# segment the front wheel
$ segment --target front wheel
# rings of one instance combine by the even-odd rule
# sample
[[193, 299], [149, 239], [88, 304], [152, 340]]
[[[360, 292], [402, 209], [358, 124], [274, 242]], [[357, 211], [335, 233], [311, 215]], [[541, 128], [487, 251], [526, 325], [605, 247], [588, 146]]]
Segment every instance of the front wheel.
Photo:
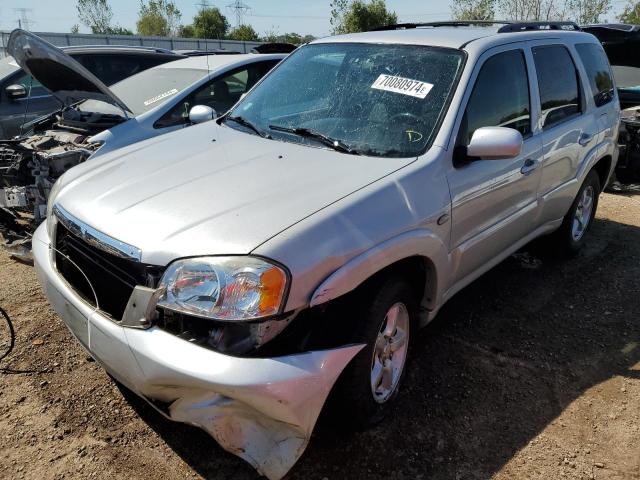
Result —
[[365, 428], [382, 420], [386, 408], [396, 396], [406, 368], [411, 336], [415, 331], [417, 320], [417, 306], [416, 295], [408, 282], [401, 277], [393, 275], [369, 289], [367, 293], [358, 296], [360, 305], [353, 305], [353, 309], [358, 318], [352, 337], [353, 343], [365, 343], [366, 345], [345, 369], [336, 386], [335, 397], [335, 408], [339, 410], [340, 417], [356, 429]]
[[562, 225], [555, 234], [555, 239], [560, 249], [560, 253], [571, 255], [575, 255], [584, 245], [586, 233], [590, 228], [597, 209], [599, 195], [601, 187], [598, 174], [592, 170], [587, 176], [580, 189], [571, 207], [565, 216]]

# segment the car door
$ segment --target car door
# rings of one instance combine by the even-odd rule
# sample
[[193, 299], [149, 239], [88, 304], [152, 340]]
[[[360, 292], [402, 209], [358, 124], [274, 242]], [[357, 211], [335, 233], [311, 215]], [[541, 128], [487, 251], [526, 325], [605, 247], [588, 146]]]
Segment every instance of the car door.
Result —
[[537, 87], [539, 92], [541, 113], [538, 123], [542, 132], [543, 150], [543, 162], [539, 193], [542, 207], [540, 221], [545, 222], [561, 219], [567, 212], [579, 188], [576, 177], [581, 163], [593, 149], [597, 148], [599, 131], [598, 120], [593, 109], [589, 107], [573, 51], [567, 45], [538, 42], [531, 42], [531, 49], [535, 67]]
[[280, 61], [276, 60], [269, 60], [267, 61], [255, 62], [214, 77], [198, 89], [181, 100], [158, 120], [154, 123], [154, 128], [159, 129], [171, 128], [188, 125], [189, 110], [197, 105], [203, 105], [211, 107], [216, 111], [217, 115], [221, 115], [231, 108], [240, 98], [244, 94], [250, 89]]
[[[1, 127], [3, 138], [11, 138], [20, 134], [20, 128], [23, 124], [28, 123], [43, 115], [53, 112], [60, 107], [59, 102], [36, 80], [21, 70], [3, 82], [0, 98], [1, 105], [0, 109]], [[12, 99], [7, 96], [6, 91], [7, 86], [19, 84], [24, 86], [27, 92], [27, 96], [17, 99]]]
[[[452, 205], [451, 250], [454, 272], [453, 283], [481, 274], [482, 267], [498, 257], [536, 228], [537, 192], [540, 176], [540, 164], [542, 156], [542, 143], [539, 133], [533, 126], [532, 105], [537, 101], [531, 85], [530, 54], [524, 45], [514, 44], [490, 50], [479, 59], [471, 89], [458, 120], [453, 162], [447, 176], [450, 188]], [[469, 160], [464, 153], [474, 131], [484, 126], [501, 126], [517, 129], [523, 135], [523, 149], [516, 158]]]
[[[616, 129], [611, 127], [619, 122], [620, 109], [615, 100], [615, 89], [612, 72], [605, 52], [601, 45], [594, 43], [577, 43], [575, 48], [584, 69], [584, 73], [590, 90], [590, 95], [586, 95], [589, 104], [593, 103], [594, 113], [598, 121], [598, 144], [616, 135]], [[585, 89], [589, 90], [586, 84]]]

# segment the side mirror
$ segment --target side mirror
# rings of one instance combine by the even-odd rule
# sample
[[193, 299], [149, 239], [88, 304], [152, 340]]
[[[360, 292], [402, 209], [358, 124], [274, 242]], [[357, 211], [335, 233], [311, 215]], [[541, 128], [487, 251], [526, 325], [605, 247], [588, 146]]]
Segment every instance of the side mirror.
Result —
[[27, 97], [27, 90], [23, 85], [19, 84], [13, 84], [6, 87], [5, 91], [9, 99], [15, 100]]
[[477, 157], [483, 159], [507, 159], [516, 157], [521, 153], [523, 142], [523, 138], [520, 132], [514, 129], [505, 127], [481, 127], [474, 132], [467, 148], [467, 157]]
[[217, 115], [216, 111], [212, 108], [208, 106], [202, 105], [195, 105], [189, 112], [189, 119], [192, 124], [196, 124], [205, 122], [214, 119]]

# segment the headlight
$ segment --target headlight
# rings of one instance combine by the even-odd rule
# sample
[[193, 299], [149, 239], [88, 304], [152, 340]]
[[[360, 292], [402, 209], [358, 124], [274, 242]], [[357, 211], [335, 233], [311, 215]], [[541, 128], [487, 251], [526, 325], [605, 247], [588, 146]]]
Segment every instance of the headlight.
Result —
[[203, 257], [174, 261], [168, 268], [161, 279], [160, 288], [166, 289], [157, 306], [190, 315], [226, 321], [259, 319], [280, 313], [287, 286], [287, 275], [283, 268], [256, 257], [241, 256], [237, 257]]

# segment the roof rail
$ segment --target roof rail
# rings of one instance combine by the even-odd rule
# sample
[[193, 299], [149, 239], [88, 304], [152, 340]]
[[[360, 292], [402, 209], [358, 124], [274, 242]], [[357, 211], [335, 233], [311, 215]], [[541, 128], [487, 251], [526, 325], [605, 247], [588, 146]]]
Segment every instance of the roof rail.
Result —
[[503, 25], [498, 29], [497, 33], [502, 33], [526, 31], [539, 30], [565, 30], [580, 31], [581, 29], [576, 23], [567, 21], [541, 21], [523, 22], [513, 21], [491, 20], [484, 21], [480, 20], [475, 20], [471, 21], [445, 21], [417, 23], [406, 23], [383, 26], [371, 30], [374, 31], [399, 30], [426, 27], [455, 27], [478, 26]]
[[506, 24], [498, 30], [498, 33], [505, 33], [536, 30], [557, 30], [580, 31], [581, 29], [575, 22], [567, 21], [535, 21], [531, 22], [514, 22]]

